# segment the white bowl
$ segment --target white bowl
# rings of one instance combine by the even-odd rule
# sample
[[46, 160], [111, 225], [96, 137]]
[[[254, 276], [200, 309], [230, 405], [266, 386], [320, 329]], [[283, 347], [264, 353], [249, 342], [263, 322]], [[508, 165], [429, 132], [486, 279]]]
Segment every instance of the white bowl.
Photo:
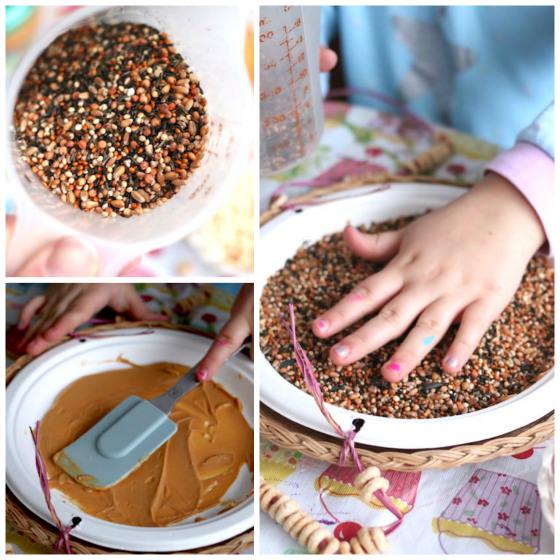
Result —
[[[259, 299], [266, 280], [285, 264], [286, 260], [292, 257], [304, 242], [314, 242], [327, 234], [342, 230], [348, 222], [356, 225], [393, 219], [405, 215], [416, 214], [442, 206], [464, 193], [465, 189], [427, 184], [395, 184], [386, 189], [370, 186], [340, 195], [333, 195], [330, 202], [305, 208], [301, 212], [287, 211], [264, 226], [260, 233], [260, 272], [257, 293]], [[357, 413], [337, 406], [326, 405], [330, 412], [343, 429], [351, 429], [353, 419], [362, 418], [366, 422], [356, 438], [359, 443], [390, 448], [407, 449], [435, 448], [462, 444], [492, 438], [529, 424], [551, 411], [554, 406], [553, 373], [552, 369], [533, 385], [521, 393], [491, 407], [462, 415], [432, 419], [395, 419]], [[262, 402], [280, 414], [304, 426], [329, 435], [336, 435], [320, 412], [312, 397], [283, 378], [271, 365], [259, 348], [258, 357], [260, 368], [260, 397]]]
[[[136, 336], [142, 329], [135, 328], [112, 331], [110, 337], [69, 341], [45, 353], [23, 368], [8, 386], [6, 396], [6, 476], [8, 487], [24, 505], [47, 522], [52, 523], [39, 483], [35, 467], [34, 448], [29, 430], [48, 411], [57, 395], [68, 385], [80, 377], [109, 370], [124, 369], [126, 365], [114, 362], [121, 355], [134, 363], [145, 364], [165, 360], [192, 366], [204, 353], [211, 342], [203, 336], [166, 329], [153, 329], [153, 333]], [[253, 477], [247, 468], [243, 467], [238, 477], [222, 500], [236, 500], [239, 504], [227, 512], [219, 513], [220, 505], [204, 512], [204, 521], [194, 522], [194, 516], [167, 527], [137, 527], [108, 522], [84, 513], [57, 491], [52, 492], [54, 505], [62, 523], [68, 523], [76, 514], [83, 520], [72, 533], [75, 537], [103, 546], [126, 551], [166, 552], [190, 549], [218, 543], [241, 533], [253, 526]], [[237, 356], [221, 369], [215, 379], [240, 400], [246, 420], [252, 427], [254, 422], [252, 363], [242, 356]]]

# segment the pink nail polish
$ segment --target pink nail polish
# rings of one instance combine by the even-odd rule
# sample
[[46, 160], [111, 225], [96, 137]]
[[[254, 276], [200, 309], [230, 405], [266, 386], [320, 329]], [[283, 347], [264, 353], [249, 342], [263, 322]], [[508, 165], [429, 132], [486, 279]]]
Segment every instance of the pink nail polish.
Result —
[[459, 365], [459, 360], [455, 357], [448, 357], [447, 359], [446, 357], [445, 363], [447, 366], [453, 369], [457, 368]]
[[398, 372], [401, 371], [401, 367], [398, 363], [394, 362], [392, 362], [388, 365], [388, 369], [389, 369], [392, 371]]
[[334, 346], [334, 352], [339, 356], [337, 357], [343, 358], [347, 357], [349, 355], [350, 351], [349, 347], [343, 344], [338, 344]]
[[208, 377], [208, 370], [204, 368], [203, 368], [199, 370], [198, 371], [196, 375], [198, 381], [205, 381]]
[[329, 324], [326, 320], [320, 319], [319, 319], [315, 321], [315, 324], [317, 328], [320, 332], [325, 332], [328, 328]]

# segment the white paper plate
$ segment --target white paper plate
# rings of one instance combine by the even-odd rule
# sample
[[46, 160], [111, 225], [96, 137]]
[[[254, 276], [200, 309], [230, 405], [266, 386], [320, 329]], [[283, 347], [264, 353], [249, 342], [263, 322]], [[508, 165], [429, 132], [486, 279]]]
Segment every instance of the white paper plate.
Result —
[[[342, 230], [348, 222], [355, 225], [386, 220], [417, 213], [442, 206], [464, 193], [464, 189], [425, 184], [396, 184], [380, 192], [372, 192], [376, 186], [364, 187], [352, 193], [346, 191], [344, 200], [334, 194], [331, 202], [306, 208], [299, 212], [287, 211], [261, 228], [259, 257], [261, 270], [257, 292], [259, 299], [265, 280], [282, 267], [304, 242], [314, 242], [327, 234]], [[486, 409], [457, 416], [432, 419], [394, 419], [356, 413], [337, 406], [326, 405], [330, 412], [343, 429], [350, 429], [353, 418], [361, 418], [366, 421], [356, 439], [360, 443], [391, 448], [406, 449], [434, 448], [468, 443], [498, 436], [533, 422], [554, 408], [554, 392], [552, 386], [552, 369], [536, 383], [520, 394]], [[280, 414], [302, 425], [330, 435], [335, 435], [316, 406], [312, 397], [287, 381], [277, 373], [259, 349], [258, 360], [260, 367], [260, 399], [268, 406]]]
[[[114, 363], [119, 354], [135, 363], [146, 364], [163, 360], [192, 366], [203, 355], [211, 342], [206, 338], [188, 333], [164, 329], [154, 329], [153, 333], [140, 336], [129, 336], [144, 329], [123, 329], [106, 338], [73, 340], [47, 352], [22, 369], [8, 387], [6, 397], [6, 465], [8, 486], [23, 504], [46, 521], [52, 524], [39, 484], [34, 461], [34, 450], [29, 428], [46, 413], [61, 390], [80, 377], [109, 370], [124, 369], [126, 365]], [[53, 502], [61, 520], [67, 524], [75, 514], [83, 520], [72, 533], [76, 537], [102, 546], [129, 551], [164, 552], [190, 549], [217, 543], [239, 534], [253, 526], [253, 483], [251, 473], [244, 466], [237, 479], [223, 498], [239, 501], [237, 506], [226, 512], [219, 514], [219, 506], [200, 514], [206, 519], [196, 523], [190, 518], [169, 527], [136, 527], [107, 522], [84, 513], [57, 491], [53, 491]], [[239, 355], [220, 370], [215, 379], [242, 402], [244, 416], [252, 427], [254, 420], [252, 362]]]

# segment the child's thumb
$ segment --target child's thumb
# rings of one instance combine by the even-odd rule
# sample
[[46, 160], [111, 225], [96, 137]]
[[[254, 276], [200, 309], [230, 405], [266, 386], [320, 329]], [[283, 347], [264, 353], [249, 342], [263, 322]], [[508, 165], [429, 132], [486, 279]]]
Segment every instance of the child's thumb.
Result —
[[344, 240], [347, 246], [357, 255], [365, 259], [375, 261], [386, 261], [392, 258], [398, 251], [402, 237], [403, 230], [393, 231], [374, 234], [369, 234], [363, 233], [352, 226], [348, 225], [343, 232]]
[[72, 238], [65, 237], [43, 247], [32, 256], [17, 272], [16, 276], [94, 276], [98, 269], [99, 260], [96, 249], [87, 242]]

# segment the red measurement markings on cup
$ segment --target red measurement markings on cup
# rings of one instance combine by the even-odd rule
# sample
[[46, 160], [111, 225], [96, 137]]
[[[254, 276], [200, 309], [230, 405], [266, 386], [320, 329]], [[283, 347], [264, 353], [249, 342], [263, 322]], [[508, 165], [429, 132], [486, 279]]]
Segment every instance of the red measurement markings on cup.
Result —
[[[301, 158], [305, 156], [308, 146], [314, 141], [312, 105], [309, 97], [311, 93], [303, 33], [303, 23], [301, 17], [295, 18], [291, 23], [282, 25], [275, 29], [272, 21], [263, 16], [260, 21], [261, 32], [259, 38], [261, 43], [268, 43], [277, 40], [281, 56], [277, 58], [270, 57], [262, 62], [261, 67], [263, 74], [261, 82], [264, 86], [260, 94], [260, 100], [264, 107], [261, 123], [262, 130], [269, 140], [267, 144], [267, 152], [277, 160], [284, 159], [284, 165]], [[283, 12], [288, 12], [291, 7], [285, 6]], [[285, 79], [278, 84], [281, 74]]]
[[288, 67], [289, 78], [288, 83], [292, 101], [292, 106], [291, 110], [294, 118], [294, 128], [293, 132], [298, 147], [299, 157], [303, 157], [305, 153], [305, 144], [298, 95], [298, 91], [299, 82], [308, 76], [308, 72], [307, 68], [298, 69], [299, 65], [305, 62], [305, 52], [300, 52], [298, 56], [294, 51], [299, 45], [303, 45], [303, 35], [301, 32], [301, 18], [296, 18], [291, 28], [286, 25], [282, 27], [284, 35], [283, 40], [279, 43], [286, 48], [286, 53], [281, 60], [286, 60]]

